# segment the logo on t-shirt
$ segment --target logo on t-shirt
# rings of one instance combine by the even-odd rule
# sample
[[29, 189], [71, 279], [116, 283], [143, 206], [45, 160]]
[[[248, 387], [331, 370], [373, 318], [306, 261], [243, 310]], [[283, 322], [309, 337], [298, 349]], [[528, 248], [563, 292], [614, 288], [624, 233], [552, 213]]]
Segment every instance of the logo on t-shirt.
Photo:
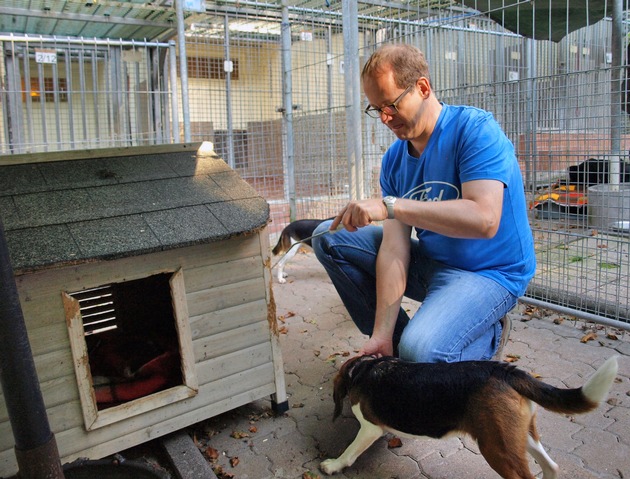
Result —
[[458, 199], [460, 198], [460, 191], [456, 186], [446, 182], [438, 181], [430, 181], [422, 184], [408, 192], [408, 193], [403, 197], [420, 201], [440, 201]]

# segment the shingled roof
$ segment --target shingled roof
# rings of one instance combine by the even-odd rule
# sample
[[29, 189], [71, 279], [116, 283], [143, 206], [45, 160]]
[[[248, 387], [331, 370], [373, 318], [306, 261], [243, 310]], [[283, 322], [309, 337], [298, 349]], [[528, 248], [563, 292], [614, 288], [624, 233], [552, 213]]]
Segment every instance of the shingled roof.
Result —
[[41, 162], [0, 166], [0, 212], [15, 274], [29, 271], [90, 261], [107, 260], [221, 240], [239, 235], [256, 233], [269, 222], [269, 206], [261, 196], [220, 158], [213, 154], [198, 155], [196, 149], [183, 150], [173, 152], [63, 161]]

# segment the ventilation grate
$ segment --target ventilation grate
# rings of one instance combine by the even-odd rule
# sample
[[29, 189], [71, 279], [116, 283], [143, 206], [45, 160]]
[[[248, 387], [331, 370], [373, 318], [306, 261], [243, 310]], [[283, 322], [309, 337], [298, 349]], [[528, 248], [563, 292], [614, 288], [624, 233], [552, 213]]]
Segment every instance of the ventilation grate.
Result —
[[113, 297], [113, 290], [110, 284], [99, 287], [70, 294], [79, 302], [81, 315], [83, 319], [83, 325], [86, 336], [89, 335], [116, 329], [117, 323], [116, 310]]

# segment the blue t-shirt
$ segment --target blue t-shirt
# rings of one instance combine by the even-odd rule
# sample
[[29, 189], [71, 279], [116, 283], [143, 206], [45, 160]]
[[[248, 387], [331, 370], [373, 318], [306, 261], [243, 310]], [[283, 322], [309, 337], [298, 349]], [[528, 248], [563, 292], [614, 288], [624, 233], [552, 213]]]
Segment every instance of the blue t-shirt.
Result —
[[398, 140], [392, 144], [383, 157], [380, 181], [383, 194], [421, 201], [444, 201], [462, 198], [462, 183], [477, 180], [499, 180], [505, 185], [501, 220], [497, 234], [492, 239], [465, 239], [448, 237], [434, 232], [416, 228], [420, 248], [427, 256], [451, 266], [483, 275], [496, 281], [516, 296], [520, 296], [525, 292], [528, 282], [534, 275], [536, 264], [532, 233], [529, 225], [522, 177], [513, 146], [491, 114], [475, 107], [443, 105], [436, 127], [419, 159], [408, 154], [409, 141]]

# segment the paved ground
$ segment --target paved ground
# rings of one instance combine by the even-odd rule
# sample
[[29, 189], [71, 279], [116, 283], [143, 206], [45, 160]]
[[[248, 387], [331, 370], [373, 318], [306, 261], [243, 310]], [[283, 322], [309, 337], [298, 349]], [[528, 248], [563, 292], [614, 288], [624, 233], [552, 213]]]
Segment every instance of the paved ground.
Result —
[[[253, 479], [312, 479], [323, 476], [317, 468], [321, 460], [339, 454], [354, 437], [359, 426], [347, 406], [342, 417], [333, 423], [332, 379], [343, 361], [358, 350], [364, 339], [354, 327], [323, 269], [312, 254], [301, 253], [287, 266], [288, 282], [282, 286], [274, 280], [274, 294], [283, 333], [281, 337], [290, 407], [289, 412], [279, 418], [272, 415], [269, 401], [258, 401], [204, 422], [189, 430], [201, 451], [210, 458], [218, 478]], [[619, 375], [608, 400], [595, 411], [583, 416], [567, 417], [540, 410], [538, 424], [543, 444], [561, 468], [561, 478], [630, 478], [630, 335], [610, 328], [598, 328], [545, 312], [532, 311], [522, 305], [513, 314], [513, 331], [503, 358], [514, 359], [517, 365], [556, 386], [577, 387], [609, 356], [619, 354]], [[359, 479], [416, 479], [499, 478], [481, 456], [475, 443], [468, 438], [452, 437], [442, 441], [402, 439], [402, 447], [389, 448], [390, 436], [383, 436], [354, 465], [334, 477]], [[540, 477], [538, 465], [531, 461], [532, 471]], [[589, 333], [593, 339], [581, 342]]]

